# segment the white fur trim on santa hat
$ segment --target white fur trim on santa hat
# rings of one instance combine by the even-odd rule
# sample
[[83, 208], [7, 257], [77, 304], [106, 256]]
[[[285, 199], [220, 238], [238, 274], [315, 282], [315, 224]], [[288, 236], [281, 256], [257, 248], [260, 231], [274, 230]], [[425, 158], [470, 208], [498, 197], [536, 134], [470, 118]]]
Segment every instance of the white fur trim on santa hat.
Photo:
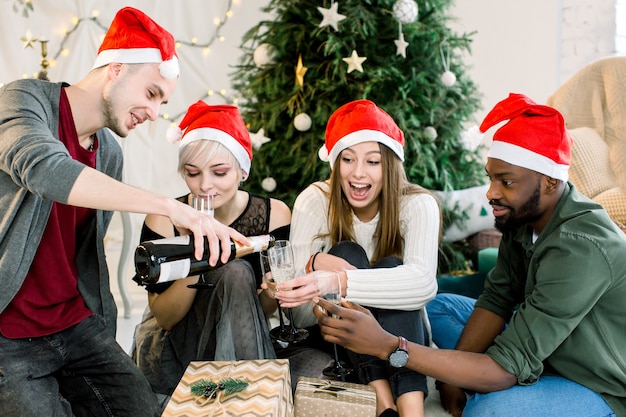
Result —
[[328, 155], [327, 159], [322, 158], [328, 153], [324, 144], [318, 153], [321, 160], [330, 162], [331, 166], [334, 165], [336, 159], [343, 150], [355, 144], [372, 141], [382, 143], [388, 147], [398, 156], [401, 161], [404, 161], [404, 154], [402, 145], [396, 140], [382, 132], [377, 130], [364, 130], [359, 130], [348, 134], [336, 142]]
[[568, 181], [568, 165], [559, 164], [548, 158], [522, 147], [498, 140], [494, 140], [488, 153], [488, 157], [502, 160], [510, 164], [529, 169], [559, 180]]
[[179, 146], [181, 148], [192, 142], [202, 140], [210, 140], [220, 143], [230, 150], [240, 164], [242, 170], [247, 174], [250, 172], [251, 162], [249, 155], [242, 145], [234, 138], [222, 130], [211, 128], [198, 128], [185, 133]]
[[98, 55], [92, 68], [95, 69], [114, 62], [117, 63], [138, 64], [147, 63], [161, 63], [160, 68], [161, 75], [165, 78], [170, 79], [178, 77], [180, 72], [177, 56], [175, 55], [168, 61], [163, 62], [160, 49], [154, 48], [130, 48], [128, 49], [108, 49], [101, 51]]

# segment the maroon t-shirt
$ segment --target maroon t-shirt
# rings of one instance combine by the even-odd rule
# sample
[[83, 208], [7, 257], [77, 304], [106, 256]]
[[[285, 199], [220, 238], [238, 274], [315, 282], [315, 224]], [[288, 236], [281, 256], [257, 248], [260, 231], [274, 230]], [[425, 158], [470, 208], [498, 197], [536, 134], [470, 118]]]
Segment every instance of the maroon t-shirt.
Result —
[[[77, 286], [77, 269], [75, 259], [77, 245], [76, 238], [77, 234], [95, 214], [95, 210], [76, 207], [54, 202], [46, 227], [33, 262], [22, 286], [7, 308], [0, 315], [0, 333], [7, 338], [18, 338], [46, 336], [65, 329], [78, 323], [93, 314], [86, 306]], [[86, 150], [79, 146], [77, 133], [65, 89], [62, 89], [59, 107], [59, 136], [73, 159], [95, 168], [96, 152]]]

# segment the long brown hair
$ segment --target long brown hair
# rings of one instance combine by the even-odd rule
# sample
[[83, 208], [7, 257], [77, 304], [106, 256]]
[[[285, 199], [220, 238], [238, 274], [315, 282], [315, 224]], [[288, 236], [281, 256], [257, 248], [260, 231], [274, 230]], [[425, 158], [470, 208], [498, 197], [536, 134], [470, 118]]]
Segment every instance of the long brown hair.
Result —
[[[394, 152], [385, 145], [380, 144], [383, 185], [379, 199], [379, 221], [373, 238], [376, 239], [376, 247], [371, 260], [372, 263], [387, 256], [395, 256], [403, 259], [404, 239], [401, 234], [400, 221], [400, 204], [402, 196], [423, 193], [430, 193], [428, 190], [416, 184], [409, 182], [402, 162]], [[354, 235], [352, 209], [341, 187], [340, 172], [341, 154], [336, 160], [329, 178], [329, 182], [328, 235], [331, 241], [331, 246], [344, 240], [355, 241]]]

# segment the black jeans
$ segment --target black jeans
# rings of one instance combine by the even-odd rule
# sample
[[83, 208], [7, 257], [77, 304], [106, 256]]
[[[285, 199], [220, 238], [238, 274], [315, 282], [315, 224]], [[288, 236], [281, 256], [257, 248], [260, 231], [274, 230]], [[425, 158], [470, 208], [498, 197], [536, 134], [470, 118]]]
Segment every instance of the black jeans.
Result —
[[15, 339], [7, 339], [0, 335], [0, 409], [3, 416], [20, 417], [67, 416], [94, 417], [131, 416], [152, 417], [160, 415], [156, 398], [147, 382], [129, 356], [119, 345], [106, 328], [101, 317], [93, 315], [78, 324], [58, 333], [46, 337]]
[[[359, 382], [366, 384], [374, 380], [387, 379], [391, 386], [392, 392], [395, 398], [405, 393], [419, 391], [423, 392], [427, 395], [427, 384], [425, 375], [403, 368], [392, 367], [389, 363], [372, 356], [359, 354], [348, 351], [348, 355], [355, 368], [358, 372]], [[370, 310], [383, 329], [392, 334], [405, 337], [409, 341], [427, 346], [429, 338], [420, 311], [405, 311], [384, 309], [362, 306]], [[344, 241], [335, 245], [328, 253], [342, 258], [359, 269], [378, 268], [389, 268], [402, 265], [402, 260], [396, 257], [387, 257], [380, 260], [371, 266], [364, 249], [358, 244], [348, 241]]]

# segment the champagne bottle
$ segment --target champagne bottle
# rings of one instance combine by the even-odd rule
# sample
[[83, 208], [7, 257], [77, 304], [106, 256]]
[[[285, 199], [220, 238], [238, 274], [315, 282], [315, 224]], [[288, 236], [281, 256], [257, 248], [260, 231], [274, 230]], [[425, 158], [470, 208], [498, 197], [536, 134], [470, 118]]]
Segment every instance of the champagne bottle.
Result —
[[[204, 252], [201, 260], [197, 260], [194, 255], [195, 249], [193, 235], [184, 235], [143, 242], [136, 247], [134, 260], [136, 273], [134, 280], [141, 285], [161, 283], [205, 273], [224, 264], [220, 261], [213, 267], [208, 262], [209, 254], [208, 238], [204, 237]], [[244, 246], [231, 240], [231, 250], [229, 261], [238, 258], [267, 249], [274, 246], [275, 238], [270, 235], [247, 237], [252, 246]]]

